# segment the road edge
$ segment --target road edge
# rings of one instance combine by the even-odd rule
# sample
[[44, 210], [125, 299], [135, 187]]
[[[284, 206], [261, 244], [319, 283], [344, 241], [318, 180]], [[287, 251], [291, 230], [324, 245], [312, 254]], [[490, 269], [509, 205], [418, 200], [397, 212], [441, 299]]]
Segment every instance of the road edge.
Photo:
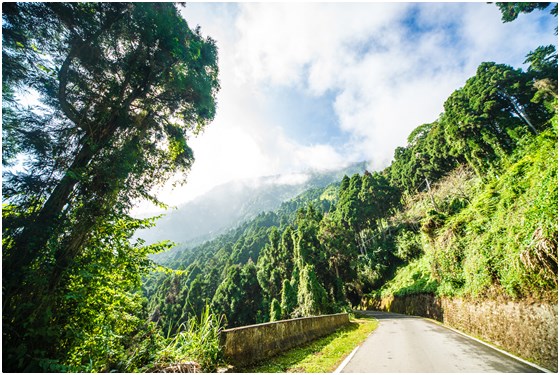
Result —
[[545, 373], [555, 373], [555, 372], [540, 366], [534, 363], [519, 357], [515, 355], [497, 347], [489, 343], [472, 336], [468, 334], [451, 327], [443, 323], [436, 320], [424, 317], [418, 316], [417, 317], [433, 322], [437, 324], [453, 331], [466, 337], [476, 341], [501, 353], [506, 355], [514, 359], [524, 363], [536, 369]]
[[353, 357], [359, 348], [360, 346], [359, 344], [344, 360], [337, 368], [333, 373], [340, 373], [346, 366]]

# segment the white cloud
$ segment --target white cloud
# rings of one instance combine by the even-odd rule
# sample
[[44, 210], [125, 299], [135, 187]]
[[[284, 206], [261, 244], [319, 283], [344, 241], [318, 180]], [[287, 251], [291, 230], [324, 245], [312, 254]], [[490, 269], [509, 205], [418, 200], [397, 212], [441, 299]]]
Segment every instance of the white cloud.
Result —
[[[371, 160], [373, 168], [382, 168], [391, 161], [395, 147], [405, 144], [408, 134], [418, 125], [434, 121], [443, 110], [443, 103], [452, 91], [460, 87], [482, 61], [498, 61], [519, 67], [528, 51], [541, 44], [558, 43], [553, 33], [554, 19], [544, 31], [539, 19], [547, 16], [542, 12], [523, 15], [513, 23], [502, 24], [497, 6], [483, 3], [252, 3], [230, 4], [188, 3], [183, 13], [191, 27], [200, 23], [203, 33], [216, 39], [219, 49], [221, 89], [217, 117], [202, 136], [191, 141], [196, 160], [186, 188], [162, 193], [163, 199], [173, 204], [188, 200], [210, 188], [231, 179], [300, 172], [312, 168], [325, 169], [360, 160]], [[287, 136], [285, 120], [274, 117], [275, 99], [268, 94], [279, 86], [312, 97], [330, 96], [340, 132], [348, 135], [345, 143], [302, 142]], [[304, 121], [299, 127], [305, 132]]]
[[[379, 168], [390, 160], [395, 147], [404, 143], [407, 136], [413, 128], [423, 123], [434, 121], [443, 109], [443, 102], [455, 88], [460, 87], [482, 61], [498, 61], [519, 65], [527, 52], [544, 38], [537, 21], [538, 13], [512, 24], [502, 24], [497, 6], [482, 3], [466, 4], [352, 4], [315, 4], [246, 4], [242, 6], [237, 23], [240, 38], [237, 59], [245, 69], [245, 74], [261, 84], [286, 85], [305, 89], [317, 96], [329, 91], [338, 93], [334, 105], [341, 129], [351, 132], [358, 141], [357, 148]], [[411, 35], [402, 20], [405, 15], [409, 16], [416, 11], [416, 27], [423, 30], [421, 34]], [[545, 39], [555, 41], [552, 35]]]
[[[258, 82], [262, 81], [275, 85], [303, 86], [309, 80], [317, 95], [322, 93], [323, 81], [327, 80], [334, 83], [339, 72], [340, 65], [353, 64], [352, 58], [355, 53], [349, 53], [351, 48], [367, 42], [367, 36], [380, 31], [394, 22], [406, 7], [402, 4], [384, 4], [284, 3], [247, 3], [241, 5], [236, 25], [239, 37], [236, 47], [237, 53], [236, 57], [241, 66], [240, 73], [247, 78]], [[306, 67], [311, 69], [311, 76], [307, 77]]]
[[300, 185], [306, 183], [310, 179], [310, 175], [303, 173], [295, 173], [289, 174], [280, 175], [276, 177], [266, 180], [265, 183], [275, 185]]

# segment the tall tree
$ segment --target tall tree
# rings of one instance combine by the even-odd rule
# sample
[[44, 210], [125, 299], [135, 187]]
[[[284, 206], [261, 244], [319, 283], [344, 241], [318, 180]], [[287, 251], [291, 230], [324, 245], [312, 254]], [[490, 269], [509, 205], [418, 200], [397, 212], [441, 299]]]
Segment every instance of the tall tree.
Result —
[[[11, 215], [3, 217], [3, 260], [4, 322], [20, 330], [26, 324], [28, 332], [40, 332], [43, 325], [48, 325], [55, 295], [62, 289], [61, 283], [90, 242], [94, 240], [93, 233], [104, 226], [108, 217], [125, 217], [135, 201], [142, 198], [158, 202], [151, 194], [152, 188], [165, 182], [176, 172], [187, 173], [193, 161], [193, 154], [187, 143], [188, 137], [201, 131], [215, 114], [215, 99], [218, 88], [217, 50], [213, 40], [201, 36], [199, 30], [192, 31], [171, 3], [11, 3], [3, 5], [3, 99], [3, 113], [10, 113], [10, 126], [4, 132], [3, 147], [8, 163], [23, 154], [27, 169], [10, 169], [3, 176], [3, 198], [10, 206]], [[16, 96], [33, 91], [39, 93], [41, 105], [36, 110], [28, 111], [17, 104]], [[4, 334], [4, 344], [10, 346], [18, 337]]]
[[480, 65], [475, 76], [468, 79], [464, 87], [454, 92], [447, 100], [444, 105], [445, 110], [442, 120], [445, 124], [445, 135], [454, 155], [464, 154], [470, 165], [480, 174], [491, 168], [495, 168], [501, 159], [515, 148], [517, 140], [527, 133], [537, 134], [542, 129], [550, 115], [545, 106], [531, 101], [536, 92], [531, 75], [506, 65], [486, 62]]
[[281, 320], [282, 315], [282, 311], [280, 303], [276, 298], [274, 298], [271, 303], [270, 314], [270, 321], [272, 322], [276, 321]]
[[281, 298], [281, 308], [282, 318], [286, 319], [290, 317], [297, 305], [297, 291], [294, 287], [289, 280], [285, 279], [283, 283]]
[[330, 308], [326, 290], [320, 283], [314, 270], [313, 271], [313, 266], [308, 264], [300, 272], [298, 296], [298, 309], [301, 316], [310, 316], [323, 314], [329, 312]]
[[280, 236], [276, 227], [273, 227], [269, 235], [269, 241], [261, 251], [258, 258], [257, 265], [257, 276], [260, 284], [263, 290], [267, 295], [269, 300], [280, 298], [283, 277], [282, 276], [282, 266], [279, 255], [280, 240]]
[[255, 265], [251, 261], [243, 266], [238, 265], [234, 265], [229, 268], [226, 277], [217, 289], [212, 301], [212, 310], [225, 315], [229, 326], [234, 327], [257, 323], [257, 318], [262, 312], [262, 296], [263, 292], [257, 280], [257, 271]]

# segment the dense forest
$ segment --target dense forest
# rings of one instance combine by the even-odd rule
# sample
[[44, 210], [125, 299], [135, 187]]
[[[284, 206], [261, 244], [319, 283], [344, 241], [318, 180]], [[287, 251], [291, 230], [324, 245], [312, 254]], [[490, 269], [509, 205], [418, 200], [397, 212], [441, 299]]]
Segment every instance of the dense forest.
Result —
[[[219, 328], [351, 310], [367, 295], [429, 293], [470, 298], [557, 300], [558, 177], [557, 152], [558, 71], [556, 47], [540, 46], [528, 53], [526, 71], [494, 62], [483, 62], [472, 77], [446, 99], [443, 113], [431, 123], [420, 125], [409, 135], [407, 146], [396, 148], [392, 163], [386, 169], [347, 176], [337, 183], [307, 191], [272, 212], [265, 212], [219, 237], [192, 248], [177, 249], [157, 265], [149, 255], [170, 249], [168, 241], [148, 246], [133, 237], [136, 230], [152, 225], [155, 219], [137, 220], [128, 215], [137, 198], [159, 201], [149, 191], [178, 171], [187, 172], [195, 158], [186, 141], [214, 118], [219, 87], [216, 43], [189, 28], [172, 3], [7, 3], [3, 5], [3, 174], [3, 312], [3, 367], [5, 371], [154, 371], [189, 360], [197, 360], [205, 371], [213, 371], [221, 360], [216, 335]], [[498, 3], [506, 23], [514, 20], [521, 13], [546, 8], [545, 3]], [[29, 112], [17, 102], [16, 92], [32, 87], [41, 94], [41, 110]], [[26, 155], [26, 172], [10, 169], [22, 154]]]

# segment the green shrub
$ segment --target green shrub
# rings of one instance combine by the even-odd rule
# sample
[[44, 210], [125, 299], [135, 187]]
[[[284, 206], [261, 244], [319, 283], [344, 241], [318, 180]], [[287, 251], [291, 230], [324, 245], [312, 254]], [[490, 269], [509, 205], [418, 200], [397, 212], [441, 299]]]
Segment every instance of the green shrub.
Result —
[[396, 241], [396, 255], [401, 259], [408, 262], [419, 257], [423, 253], [423, 249], [421, 241], [420, 235], [408, 230], [404, 230], [397, 236]]
[[[557, 140], [555, 134], [550, 130], [543, 133], [531, 143], [527, 144], [524, 153], [517, 153], [500, 177], [484, 186], [481, 192], [472, 199], [472, 203], [457, 214], [452, 216], [438, 230], [437, 225], [431, 224], [429, 234], [434, 237], [431, 245], [432, 267], [441, 284], [439, 292], [446, 294], [467, 294], [479, 297], [497, 288], [514, 299], [548, 293], [557, 289], [558, 184], [557, 167]], [[435, 213], [430, 213], [425, 222], [434, 222]]]
[[182, 326], [182, 330], [173, 337], [169, 339], [166, 346], [158, 354], [153, 366], [150, 370], [159, 370], [179, 364], [187, 362], [193, 361], [199, 364], [203, 372], [211, 372], [216, 370], [217, 366], [223, 362], [219, 333], [223, 326], [223, 322], [222, 318], [210, 312], [209, 306], [207, 306], [199, 318], [195, 317], [188, 320], [188, 322]]
[[382, 289], [374, 295], [378, 297], [389, 296], [391, 295], [400, 296], [424, 293], [435, 293], [439, 284], [433, 277], [430, 267], [430, 261], [429, 256], [425, 255], [419, 258], [398, 269], [393, 279], [384, 285]]
[[276, 321], [281, 320], [282, 316], [282, 311], [280, 303], [276, 298], [274, 298], [271, 303], [270, 314], [270, 321], [272, 322]]

